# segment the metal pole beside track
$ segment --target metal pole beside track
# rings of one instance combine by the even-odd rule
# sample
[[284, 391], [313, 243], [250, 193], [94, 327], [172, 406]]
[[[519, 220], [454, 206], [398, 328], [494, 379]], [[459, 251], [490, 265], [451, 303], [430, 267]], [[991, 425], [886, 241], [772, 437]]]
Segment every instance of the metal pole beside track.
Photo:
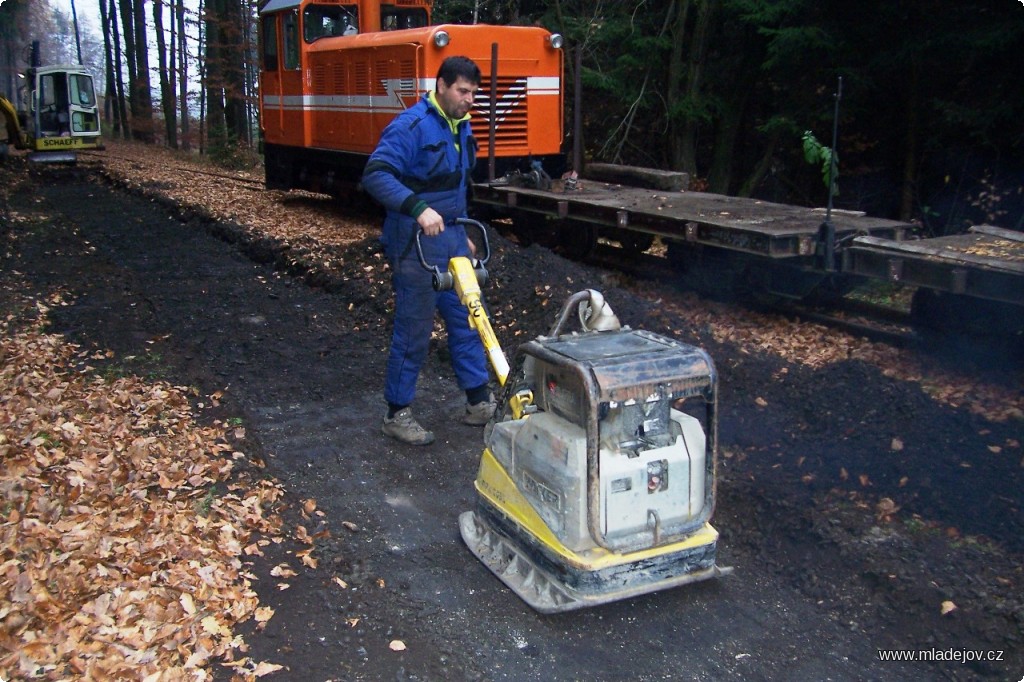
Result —
[[835, 256], [836, 250], [836, 231], [831, 219], [832, 215], [836, 182], [835, 178], [837, 170], [837, 155], [836, 151], [838, 128], [839, 105], [842, 94], [842, 77], [839, 75], [837, 89], [835, 96], [835, 103], [828, 183], [828, 198], [825, 221], [820, 225], [818, 235], [823, 269], [828, 272], [834, 272], [837, 268]]
[[489, 107], [489, 138], [488, 142], [489, 146], [488, 163], [488, 180], [491, 184], [496, 180], [496, 156], [495, 152], [496, 136], [497, 77], [498, 63], [498, 43], [494, 42], [491, 46], [490, 98]]
[[578, 176], [582, 176], [582, 115], [581, 111], [582, 101], [581, 83], [582, 53], [582, 47], [578, 44], [574, 51], [574, 90], [573, 113], [573, 169]]

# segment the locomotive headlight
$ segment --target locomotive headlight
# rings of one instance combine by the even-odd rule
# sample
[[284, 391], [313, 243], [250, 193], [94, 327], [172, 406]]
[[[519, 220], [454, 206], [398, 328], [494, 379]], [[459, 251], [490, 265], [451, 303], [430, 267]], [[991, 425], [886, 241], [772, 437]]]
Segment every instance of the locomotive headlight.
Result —
[[440, 30], [434, 33], [433, 38], [434, 42], [437, 47], [442, 48], [448, 45], [450, 41], [450, 36], [445, 30]]
[[552, 48], [557, 49], [562, 49], [564, 42], [564, 38], [561, 34], [553, 33], [547, 38]]

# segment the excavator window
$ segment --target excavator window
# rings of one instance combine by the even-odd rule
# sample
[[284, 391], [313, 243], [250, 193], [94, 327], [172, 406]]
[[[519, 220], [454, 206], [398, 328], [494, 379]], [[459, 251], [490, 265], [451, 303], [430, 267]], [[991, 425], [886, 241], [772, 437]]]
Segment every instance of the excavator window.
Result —
[[39, 82], [39, 91], [38, 95], [39, 109], [40, 134], [46, 136], [58, 135], [70, 132], [68, 113], [68, 89], [67, 74], [63, 73], [41, 75]]
[[81, 74], [70, 74], [69, 81], [72, 102], [79, 106], [86, 107], [91, 107], [95, 105], [95, 96], [92, 78], [89, 76]]

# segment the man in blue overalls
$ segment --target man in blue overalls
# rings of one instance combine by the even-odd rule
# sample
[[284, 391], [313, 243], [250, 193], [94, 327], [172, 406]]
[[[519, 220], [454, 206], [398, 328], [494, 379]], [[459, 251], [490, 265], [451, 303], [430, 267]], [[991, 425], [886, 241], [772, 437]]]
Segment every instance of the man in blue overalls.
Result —
[[467, 404], [460, 418], [468, 425], [485, 425], [494, 413], [495, 403], [488, 386], [488, 372], [483, 346], [476, 331], [469, 326], [468, 313], [454, 291], [434, 292], [430, 273], [421, 268], [415, 246], [416, 230], [423, 229], [422, 249], [427, 263], [446, 271], [450, 258], [471, 255], [471, 247], [463, 227], [454, 221], [466, 216], [468, 187], [476, 158], [476, 143], [470, 129], [469, 112], [482, 75], [477, 65], [466, 57], [448, 57], [442, 64], [436, 77], [436, 89], [396, 117], [385, 130], [364, 171], [362, 186], [387, 209], [381, 240], [391, 266], [395, 303], [394, 327], [386, 371], [385, 397], [388, 407], [381, 432], [406, 444], [425, 445], [433, 442], [435, 436], [416, 421], [411, 411], [418, 375], [426, 358], [436, 309], [445, 321], [451, 362], [460, 388], [466, 392]]

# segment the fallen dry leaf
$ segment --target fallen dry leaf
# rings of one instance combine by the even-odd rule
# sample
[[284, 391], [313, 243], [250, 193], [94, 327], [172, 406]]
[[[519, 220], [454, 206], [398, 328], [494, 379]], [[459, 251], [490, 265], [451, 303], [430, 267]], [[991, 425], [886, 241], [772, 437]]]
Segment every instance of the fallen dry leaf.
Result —
[[261, 662], [253, 669], [252, 674], [257, 677], [261, 677], [283, 669], [283, 666], [278, 664], [273, 664], [266, 662]]
[[891, 521], [891, 517], [901, 509], [891, 498], [883, 497], [878, 502], [875, 509], [876, 513], [876, 519], [881, 523], [883, 523]]
[[957, 609], [956, 604], [951, 601], [947, 600], [942, 602], [941, 607], [941, 614], [946, 615]]
[[897, 437], [893, 437], [891, 441], [890, 448], [892, 451], [897, 452], [904, 450], [904, 445], [903, 440]]
[[297, 575], [297, 572], [292, 569], [286, 564], [278, 564], [271, 569], [270, 574], [275, 577], [293, 577]]
[[276, 611], [273, 608], [264, 606], [256, 608], [253, 615], [254, 619], [257, 623], [264, 624], [272, 618]]
[[295, 553], [296, 555], [302, 562], [307, 567], [315, 569], [318, 565], [318, 560], [312, 556], [313, 548]]

